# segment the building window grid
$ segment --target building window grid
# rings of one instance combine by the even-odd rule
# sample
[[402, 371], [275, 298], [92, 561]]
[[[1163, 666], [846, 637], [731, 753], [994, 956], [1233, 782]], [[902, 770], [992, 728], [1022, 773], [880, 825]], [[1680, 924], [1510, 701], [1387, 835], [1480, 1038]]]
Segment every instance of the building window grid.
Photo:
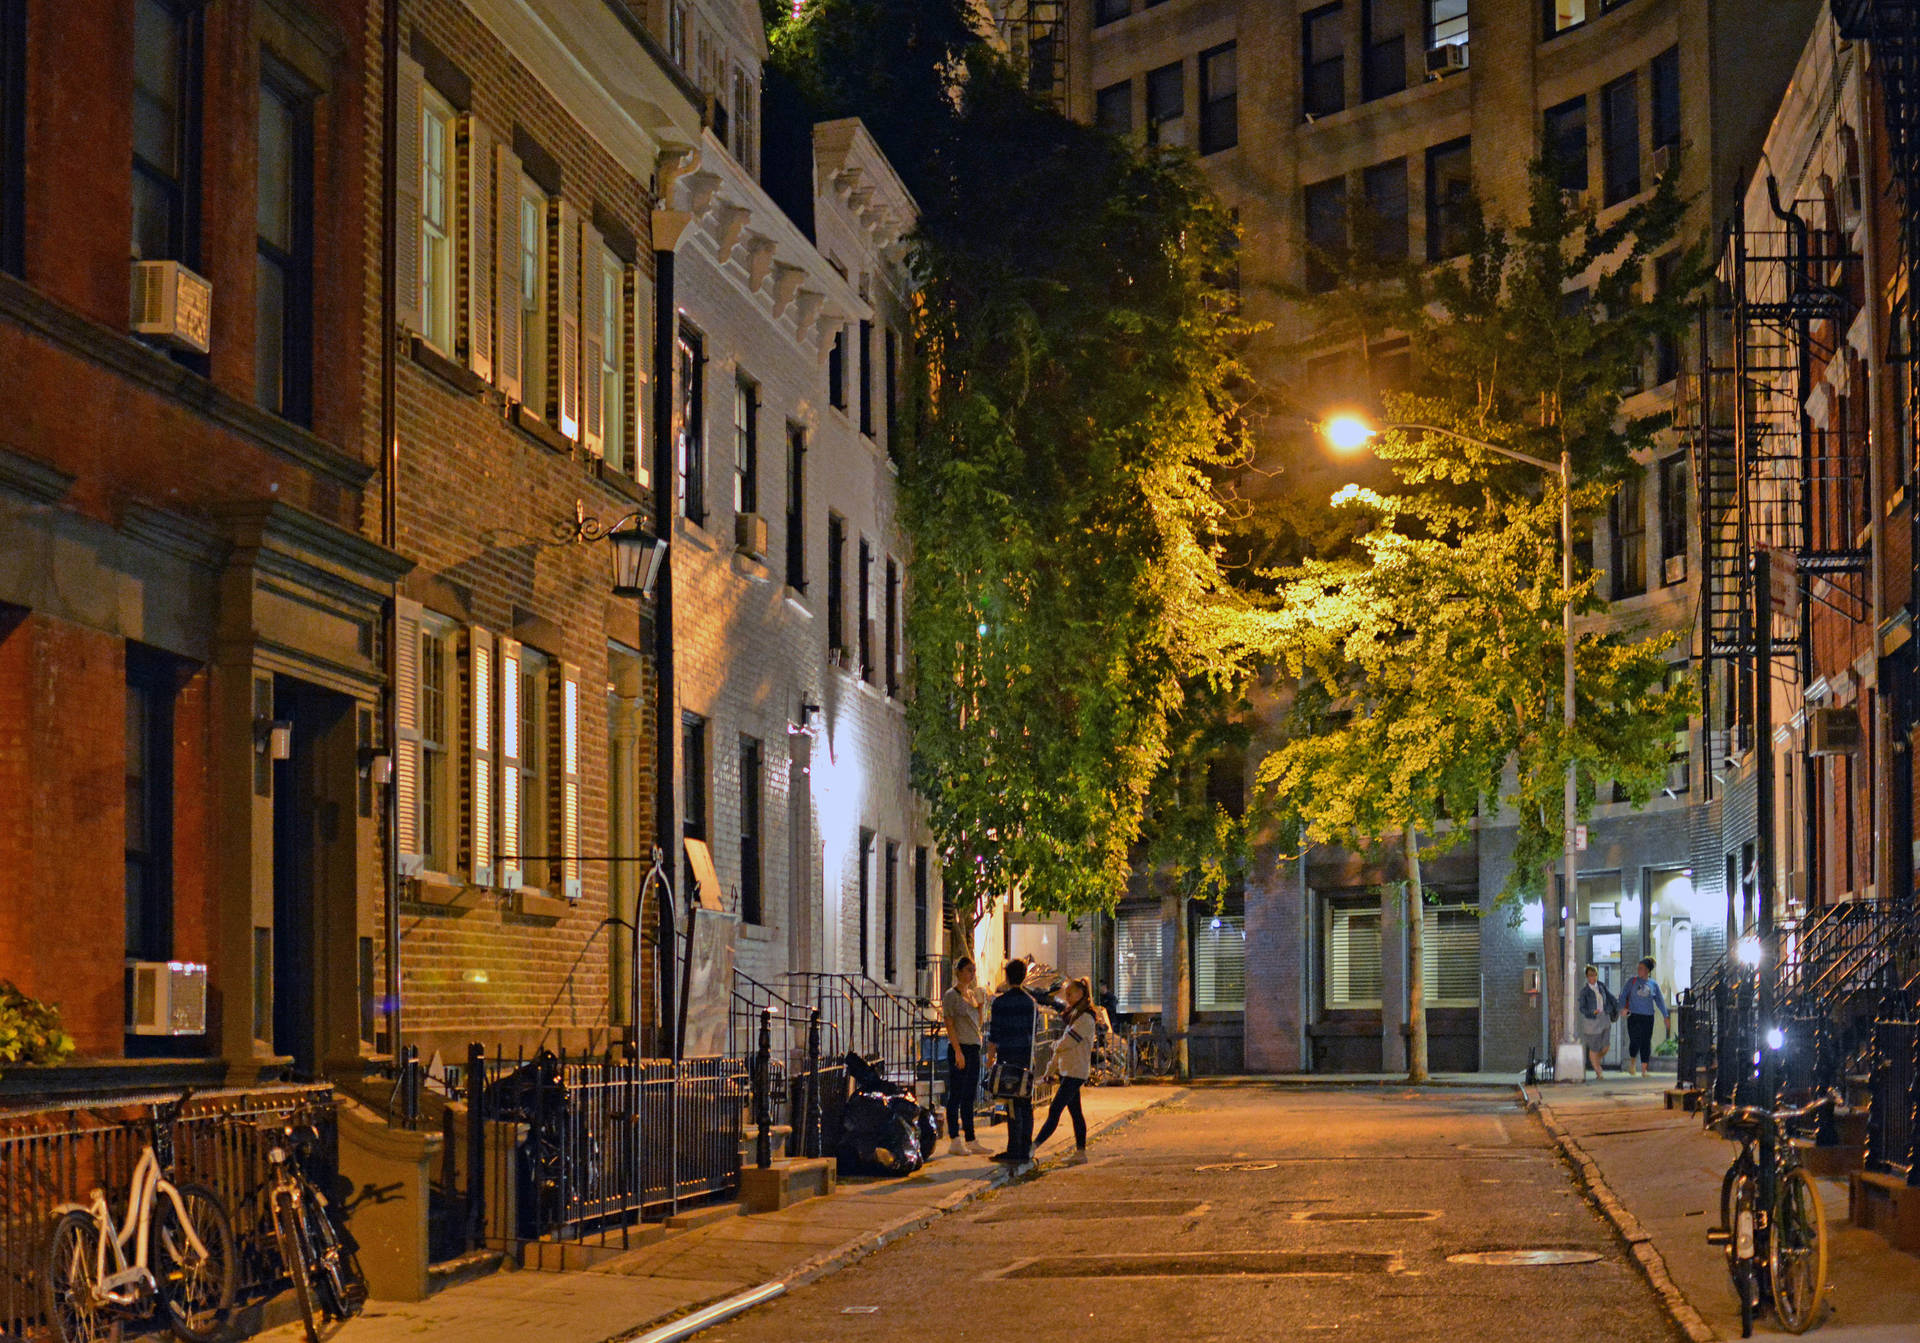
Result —
[[452, 723], [447, 674], [453, 659], [451, 626], [423, 623], [420, 634], [418, 721], [420, 760], [418, 796], [418, 834], [424, 868], [435, 873], [450, 873], [453, 869], [452, 797], [453, 759]]
[[1677, 47], [1670, 47], [1656, 56], [1651, 63], [1649, 73], [1652, 146], [1656, 149], [1676, 145], [1681, 141], [1680, 74]]
[[1301, 20], [1303, 110], [1308, 117], [1324, 116], [1341, 111], [1345, 105], [1344, 46], [1345, 35], [1342, 3], [1334, 3], [1306, 12]]
[[1198, 61], [1199, 93], [1199, 154], [1206, 155], [1237, 146], [1237, 52], [1235, 43], [1229, 42], [1200, 53]]
[[1346, 260], [1348, 224], [1346, 202], [1347, 186], [1345, 178], [1340, 176], [1309, 184], [1303, 190], [1303, 207], [1307, 248], [1305, 260], [1306, 286], [1312, 292], [1319, 293], [1333, 290]]
[[[1383, 6], [1382, 0], [1362, 0], [1362, 99], [1369, 101], [1403, 91], [1407, 86], [1406, 43], [1403, 12], [1393, 0]], [[1392, 16], [1382, 21], [1382, 9], [1387, 9]]]
[[420, 334], [442, 354], [453, 353], [454, 309], [453, 220], [453, 142], [454, 112], [446, 99], [430, 86], [423, 89], [421, 104], [421, 185], [420, 308], [424, 329]]
[[1637, 76], [1631, 72], [1603, 86], [1601, 92], [1602, 150], [1605, 205], [1613, 205], [1639, 194], [1641, 187], [1637, 84]]
[[734, 401], [734, 428], [735, 450], [733, 505], [737, 513], [753, 514], [758, 512], [759, 479], [757, 432], [759, 393], [757, 384], [743, 374], [736, 377]]
[[1406, 260], [1409, 246], [1409, 207], [1407, 163], [1403, 157], [1366, 168], [1362, 175], [1363, 192], [1366, 208], [1362, 226], [1367, 236], [1365, 240], [1374, 260], [1389, 264]]
[[25, 76], [26, 0], [0, 0], [0, 270], [19, 275], [24, 267], [26, 81]]
[[1128, 16], [1131, 11], [1130, 0], [1095, 0], [1093, 24], [1097, 27], [1118, 21]]
[[550, 840], [550, 730], [549, 660], [541, 652], [522, 646], [518, 671], [520, 686], [517, 705], [520, 718], [518, 759], [522, 883], [530, 889], [548, 886], [548, 865], [543, 858], [554, 850]]
[[1184, 144], [1184, 69], [1179, 61], [1151, 70], [1146, 76], [1146, 119], [1150, 137], [1156, 142], [1171, 145]]
[[173, 700], [176, 686], [163, 660], [131, 645], [127, 649], [125, 720], [125, 771], [126, 955], [132, 959], [167, 960], [172, 958], [172, 913]]
[[1558, 187], [1563, 191], [1584, 192], [1589, 186], [1587, 117], [1587, 99], [1582, 95], [1547, 109], [1543, 118], [1543, 155]]
[[601, 255], [601, 365], [596, 372], [601, 384], [602, 414], [602, 458], [610, 469], [625, 474], [630, 472], [637, 463], [628, 461], [627, 410], [626, 404], [627, 362], [626, 317], [627, 310], [625, 265], [610, 249], [603, 248]]
[[1245, 1008], [1246, 968], [1246, 939], [1243, 915], [1220, 914], [1202, 918], [1194, 932], [1193, 945], [1194, 1009], [1198, 1012], [1240, 1012]]
[[860, 679], [869, 683], [873, 682], [875, 666], [871, 622], [872, 608], [873, 554], [871, 545], [863, 536], [858, 543], [858, 561], [857, 630]]
[[858, 943], [859, 971], [863, 976], [871, 973], [872, 905], [872, 886], [875, 833], [863, 827], [858, 831], [858, 910], [859, 924]]
[[1614, 496], [1611, 507], [1610, 528], [1612, 539], [1612, 596], [1617, 599], [1642, 595], [1646, 590], [1645, 537], [1646, 525], [1642, 484], [1639, 472], [1635, 469], [1623, 479]]
[[1329, 1011], [1379, 1009], [1383, 999], [1381, 912], [1377, 902], [1364, 903], [1329, 903], [1326, 908], [1325, 949], [1323, 992], [1325, 1006]]
[[703, 523], [706, 516], [705, 479], [704, 384], [705, 357], [702, 337], [690, 328], [682, 326], [676, 342], [676, 394], [678, 398], [676, 450], [679, 500], [681, 515], [697, 525]]
[[1162, 1003], [1163, 931], [1158, 911], [1122, 911], [1114, 921], [1114, 974], [1117, 1011], [1126, 1014], [1158, 1012]]
[[1131, 134], [1133, 129], [1133, 94], [1132, 81], [1128, 79], [1101, 89], [1095, 94], [1095, 122], [1098, 128], [1114, 135], [1123, 137]]
[[1661, 539], [1662, 585], [1684, 582], [1686, 575], [1687, 543], [1690, 513], [1688, 501], [1690, 464], [1686, 454], [1678, 453], [1661, 460], [1658, 469], [1658, 480]]
[[862, 319], [858, 325], [859, 428], [862, 435], [869, 439], [874, 438], [875, 424], [873, 409], [873, 385], [872, 368], [874, 323], [869, 319]]
[[743, 735], [740, 740], [740, 881], [738, 907], [742, 922], [757, 925], [764, 922], [762, 879], [761, 822], [763, 787], [763, 747], [759, 740]]
[[837, 514], [829, 513], [827, 524], [827, 629], [829, 653], [836, 661], [844, 665], [846, 647], [844, 575], [846, 524]]
[[828, 399], [831, 406], [844, 412], [848, 408], [846, 330], [841, 326], [835, 330], [828, 352]]
[[898, 887], [899, 845], [891, 839], [884, 843], [882, 852], [883, 944], [883, 959], [885, 979], [890, 983], [897, 983], [899, 976], [897, 947], [898, 939]]
[[312, 100], [263, 55], [257, 154], [256, 218], [255, 384], [257, 404], [297, 423], [311, 423], [312, 206]]
[[1429, 148], [1425, 156], [1426, 179], [1425, 191], [1428, 261], [1442, 261], [1466, 251], [1472, 204], [1471, 143], [1469, 138], [1463, 138]]
[[888, 558], [885, 567], [884, 683], [886, 696], [897, 698], [900, 693], [900, 607], [901, 591], [899, 567], [894, 559]]
[[549, 222], [551, 212], [546, 194], [530, 177], [522, 177], [519, 188], [518, 266], [519, 270], [518, 306], [521, 401], [527, 409], [542, 417], [547, 416], [547, 333]]
[[696, 883], [686, 841], [696, 840], [704, 842], [708, 836], [707, 788], [708, 784], [707, 749], [707, 720], [698, 714], [684, 712], [681, 721], [682, 755], [681, 797], [683, 848], [682, 894], [691, 905], [694, 901]]
[[1447, 45], [1467, 46], [1470, 34], [1469, 19], [1469, 0], [1427, 0], [1426, 8], [1427, 30], [1427, 46], [1431, 48]]
[[785, 549], [786, 586], [799, 594], [807, 590], [805, 530], [805, 461], [807, 449], [806, 430], [800, 426], [789, 424], [787, 432], [787, 499]]
[[180, 7], [163, 0], [137, 0], [134, 9], [132, 252], [135, 259], [177, 259], [190, 265], [196, 263], [199, 151], [200, 19], [198, 7]]

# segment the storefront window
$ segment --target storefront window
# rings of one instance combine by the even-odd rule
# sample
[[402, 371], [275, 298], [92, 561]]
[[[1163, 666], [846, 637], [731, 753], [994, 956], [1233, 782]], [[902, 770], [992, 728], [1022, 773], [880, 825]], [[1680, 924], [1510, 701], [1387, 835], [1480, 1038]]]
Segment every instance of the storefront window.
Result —
[[1244, 1010], [1246, 955], [1244, 919], [1241, 915], [1201, 917], [1194, 935], [1194, 965], [1195, 1011], [1237, 1012]]
[[1115, 983], [1117, 1010], [1123, 1013], [1158, 1012], [1161, 1006], [1162, 950], [1162, 923], [1157, 910], [1119, 914], [1115, 922]]
[[1330, 904], [1326, 911], [1325, 954], [1325, 1003], [1328, 1010], [1377, 1009], [1382, 1006], [1381, 917], [1378, 903], [1357, 904]]

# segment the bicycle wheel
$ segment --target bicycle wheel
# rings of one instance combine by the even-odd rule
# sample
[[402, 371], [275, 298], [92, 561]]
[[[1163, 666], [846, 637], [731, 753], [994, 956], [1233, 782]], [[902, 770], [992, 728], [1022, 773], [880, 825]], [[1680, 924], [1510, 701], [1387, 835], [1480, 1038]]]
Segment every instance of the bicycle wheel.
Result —
[[330, 1213], [319, 1197], [310, 1190], [304, 1200], [307, 1245], [314, 1258], [315, 1271], [312, 1275], [323, 1314], [332, 1321], [343, 1321], [357, 1314], [365, 1302], [367, 1294], [363, 1275], [349, 1248], [336, 1232]]
[[1791, 1334], [1805, 1333], [1816, 1321], [1821, 1310], [1826, 1274], [1827, 1241], [1824, 1211], [1816, 1186], [1806, 1171], [1796, 1166], [1785, 1173], [1776, 1191], [1770, 1234], [1769, 1263], [1775, 1318]]
[[1720, 1227], [1730, 1233], [1734, 1230], [1732, 1219], [1732, 1195], [1736, 1177], [1743, 1174], [1752, 1179], [1754, 1172], [1747, 1149], [1743, 1147], [1739, 1155], [1723, 1177], [1720, 1194]]
[[307, 1241], [299, 1200], [294, 1190], [284, 1187], [275, 1192], [273, 1199], [275, 1233], [284, 1268], [294, 1293], [309, 1343], [319, 1343], [320, 1333], [313, 1287], [314, 1266]]
[[1728, 1201], [1728, 1250], [1730, 1271], [1740, 1307], [1743, 1339], [1751, 1336], [1753, 1319], [1759, 1305], [1761, 1265], [1757, 1253], [1758, 1201], [1757, 1180], [1751, 1170], [1737, 1163], [1725, 1184]]
[[[162, 1188], [155, 1202], [151, 1235], [151, 1264], [167, 1325], [185, 1343], [210, 1343], [222, 1334], [236, 1289], [237, 1253], [231, 1222], [219, 1198], [204, 1186], [189, 1183], [176, 1186], [187, 1224]], [[195, 1252], [187, 1230], [190, 1225], [205, 1253]]]
[[48, 1320], [63, 1343], [118, 1343], [123, 1330], [118, 1310], [98, 1300], [94, 1293], [101, 1232], [91, 1214], [71, 1210], [58, 1220], [48, 1243], [44, 1277], [44, 1305]]

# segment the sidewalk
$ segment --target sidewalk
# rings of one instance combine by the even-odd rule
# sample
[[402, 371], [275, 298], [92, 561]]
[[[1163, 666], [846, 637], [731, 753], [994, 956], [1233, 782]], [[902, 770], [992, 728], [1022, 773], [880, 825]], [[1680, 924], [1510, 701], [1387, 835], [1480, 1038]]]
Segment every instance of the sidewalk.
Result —
[[[832, 1197], [810, 1199], [779, 1212], [723, 1218], [578, 1272], [503, 1271], [414, 1303], [375, 1302], [340, 1332], [343, 1343], [415, 1343], [422, 1338], [456, 1338], [462, 1343], [597, 1343], [630, 1338], [664, 1321], [774, 1280], [793, 1286], [826, 1275], [1010, 1181], [1009, 1170], [985, 1157], [940, 1157], [905, 1179], [849, 1178]], [[1185, 1093], [1171, 1085], [1089, 1089], [1083, 1094], [1091, 1139], [1124, 1120]], [[274, 1343], [302, 1343], [305, 1334], [297, 1323], [256, 1336]], [[1054, 1162], [1071, 1151], [1071, 1137], [1050, 1140], [1042, 1157]], [[997, 1150], [1004, 1148], [1004, 1127], [981, 1131], [981, 1142]]]
[[[1647, 1079], [1610, 1077], [1606, 1082], [1556, 1086], [1550, 1082], [1527, 1090], [1557, 1138], [1571, 1142], [1576, 1166], [1583, 1152], [1606, 1189], [1594, 1189], [1604, 1207], [1611, 1198], [1626, 1215], [1613, 1217], [1631, 1243], [1642, 1239], [1658, 1260], [1636, 1248], [1658, 1288], [1663, 1270], [1680, 1299], [1675, 1314], [1696, 1338], [1740, 1338], [1739, 1313], [1722, 1249], [1707, 1244], [1706, 1233], [1718, 1220], [1719, 1186], [1736, 1148], [1704, 1128], [1698, 1115], [1664, 1109], [1663, 1095], [1673, 1078], [1657, 1074]], [[1893, 1250], [1882, 1237], [1848, 1224], [1845, 1180], [1818, 1181], [1829, 1229], [1829, 1300], [1834, 1310], [1811, 1334], [1823, 1343], [1913, 1343], [1920, 1338], [1920, 1258]], [[1755, 1336], [1786, 1335], [1767, 1317], [1755, 1324]]]

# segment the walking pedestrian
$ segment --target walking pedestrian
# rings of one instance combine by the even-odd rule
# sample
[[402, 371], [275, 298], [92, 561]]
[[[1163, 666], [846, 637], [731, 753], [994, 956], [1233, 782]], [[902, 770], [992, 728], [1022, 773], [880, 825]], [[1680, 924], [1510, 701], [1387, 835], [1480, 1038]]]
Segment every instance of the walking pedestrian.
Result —
[[1009, 960], [1004, 970], [1007, 988], [992, 1000], [987, 1031], [987, 1064], [992, 1068], [1024, 1070], [1026, 1086], [1015, 1095], [995, 1090], [1006, 1101], [1008, 1112], [1008, 1149], [992, 1159], [1019, 1165], [1031, 1160], [1033, 1117], [1031, 1094], [1031, 1069], [1038, 1004], [1024, 986], [1028, 965], [1024, 959]]
[[1055, 1047], [1048, 1073], [1059, 1078], [1057, 1087], [1046, 1121], [1032, 1144], [1037, 1150], [1054, 1134], [1063, 1112], [1070, 1115], [1077, 1148], [1064, 1164], [1077, 1165], [1086, 1163], [1087, 1130], [1080, 1096], [1091, 1068], [1091, 1056], [1097, 1025], [1104, 1024], [1104, 1012], [1093, 1003], [1091, 985], [1086, 977], [1071, 979], [1065, 988], [1064, 1030]]
[[1628, 1073], [1632, 1074], [1635, 1059], [1639, 1060], [1641, 1076], [1649, 1076], [1654, 1016], [1657, 1010], [1665, 1022], [1667, 1036], [1671, 1036], [1671, 1016], [1658, 983], [1652, 976], [1657, 964], [1652, 957], [1640, 960], [1637, 973], [1625, 983], [1621, 996], [1621, 1004], [1626, 1014], [1629, 1049]]
[[1599, 978], [1597, 967], [1590, 964], [1585, 969], [1586, 982], [1579, 994], [1580, 1035], [1586, 1054], [1597, 1080], [1604, 1080], [1603, 1061], [1610, 1046], [1612, 1025], [1618, 1015], [1618, 1006], [1613, 994]]
[[976, 967], [972, 959], [963, 957], [955, 964], [953, 983], [942, 997], [942, 1010], [949, 1047], [949, 1060], [946, 1111], [950, 1155], [988, 1154], [988, 1148], [975, 1140], [974, 1120], [976, 1096], [981, 1074], [983, 1046], [981, 1025], [984, 999], [978, 987]]

